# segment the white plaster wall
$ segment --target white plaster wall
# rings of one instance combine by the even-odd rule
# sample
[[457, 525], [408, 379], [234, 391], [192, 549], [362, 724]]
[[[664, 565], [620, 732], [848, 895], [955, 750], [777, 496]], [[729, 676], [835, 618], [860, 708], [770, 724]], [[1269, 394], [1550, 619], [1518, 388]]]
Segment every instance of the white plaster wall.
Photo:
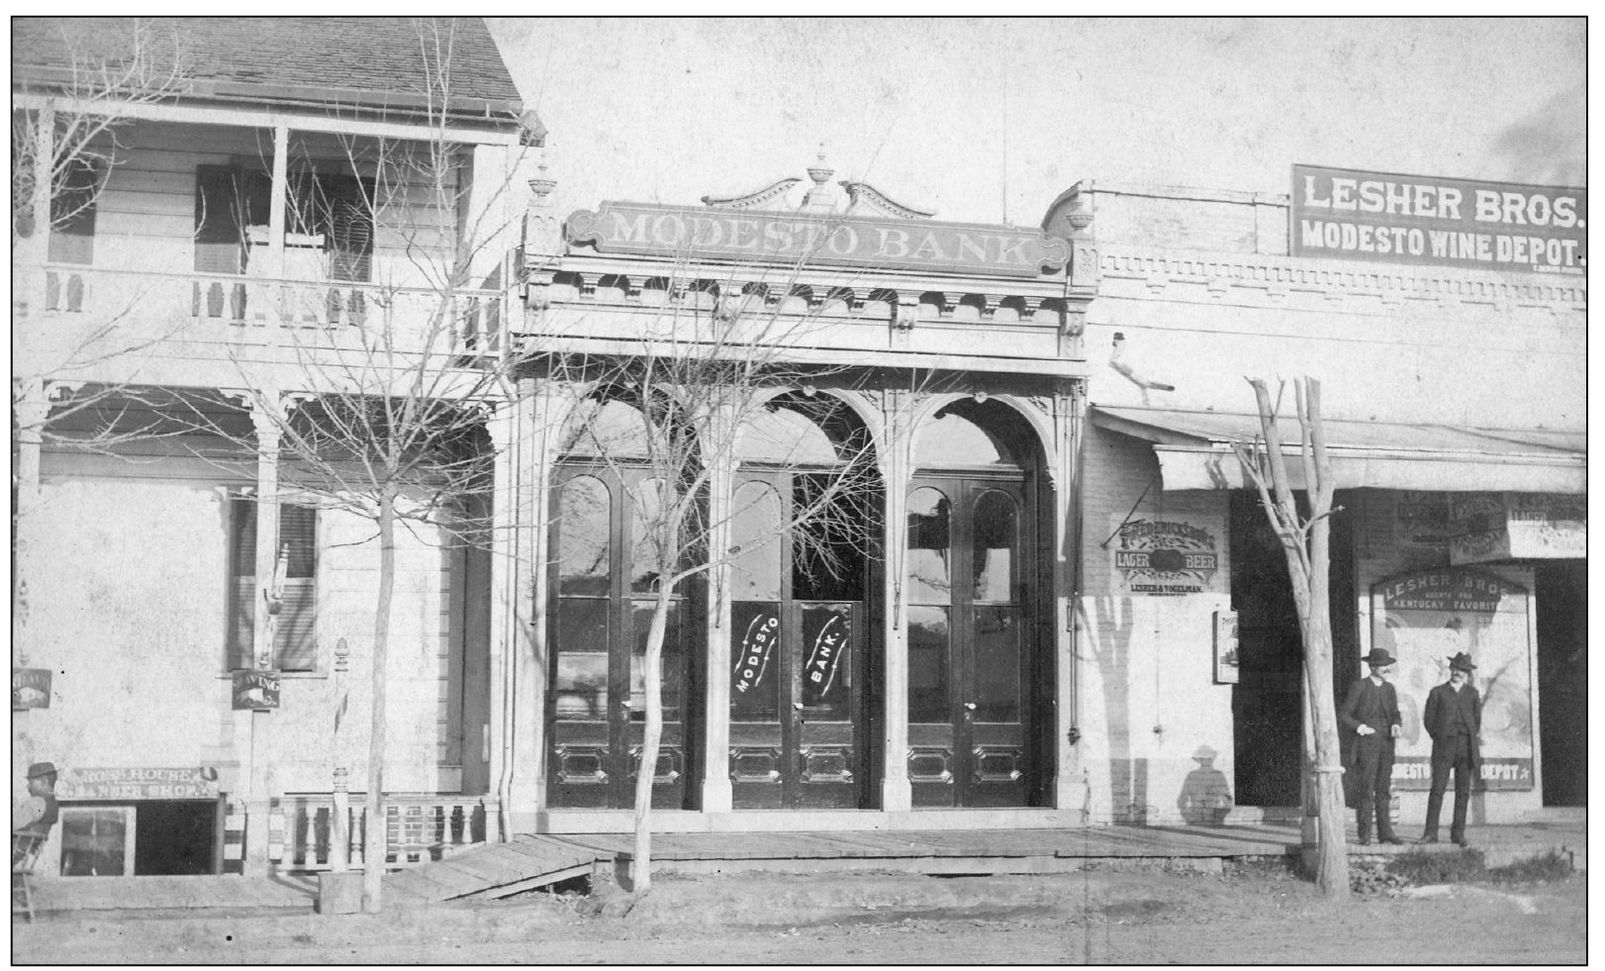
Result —
[[[1204, 288], [1172, 284], [1157, 299], [1138, 281], [1106, 277], [1088, 315], [1087, 358], [1093, 370], [1089, 391], [1093, 403], [1253, 413], [1254, 397], [1244, 378], [1287, 379], [1308, 375], [1321, 379], [1327, 417], [1407, 422], [1438, 422], [1493, 427], [1584, 428], [1586, 395], [1585, 314], [1530, 307], [1496, 308], [1413, 300], [1390, 305], [1368, 294], [1307, 301], [1290, 296], [1281, 307], [1229, 292], [1213, 299]], [[1141, 378], [1175, 386], [1176, 391], [1144, 390], [1109, 366], [1115, 332], [1125, 334], [1124, 358]]]
[[[225, 792], [238, 787], [253, 724], [267, 726], [259, 740], [274, 762], [273, 788], [286, 792], [328, 792], [333, 755], [339, 753], [353, 770], [352, 789], [360, 789], [366, 773], [371, 681], [370, 647], [377, 591], [378, 550], [372, 525], [347, 513], [326, 510], [320, 517], [317, 632], [323, 669], [315, 675], [285, 675], [279, 711], [267, 716], [233, 712], [223, 659], [226, 616], [227, 529], [223, 486], [187, 479], [60, 478], [44, 483], [30, 576], [30, 618], [40, 645], [28, 662], [55, 671], [51, 708], [13, 716], [16, 759], [48, 759], [64, 767], [159, 767], [217, 764]], [[406, 792], [456, 791], [460, 770], [441, 764], [451, 751], [449, 709], [448, 560], [434, 531], [400, 532], [388, 670], [386, 788]], [[350, 707], [337, 745], [334, 734], [333, 648], [340, 636], [351, 646]]]
[[[1226, 495], [1205, 493], [1163, 493], [1157, 481], [1142, 495], [1157, 467], [1148, 444], [1091, 428], [1086, 443], [1084, 484], [1085, 568], [1077, 646], [1082, 762], [1088, 773], [1090, 819], [1095, 822], [1145, 820], [1150, 823], [1181, 822], [1179, 799], [1205, 747], [1216, 753], [1210, 767], [1221, 772], [1233, 790], [1231, 686], [1213, 684], [1213, 614], [1230, 607]], [[1135, 519], [1180, 518], [1209, 525], [1218, 537], [1219, 567], [1205, 593], [1176, 596], [1125, 595], [1120, 591], [1110, 549], [1101, 545], [1128, 513]]]

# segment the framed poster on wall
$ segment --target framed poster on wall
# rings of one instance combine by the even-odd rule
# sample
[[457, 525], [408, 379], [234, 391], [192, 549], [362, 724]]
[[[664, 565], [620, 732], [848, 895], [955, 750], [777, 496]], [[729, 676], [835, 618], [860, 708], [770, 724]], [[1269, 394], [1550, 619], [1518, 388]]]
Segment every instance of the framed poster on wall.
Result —
[[1214, 612], [1213, 619], [1214, 668], [1214, 683], [1219, 684], [1239, 684], [1239, 662], [1238, 613], [1232, 610], [1222, 610]]
[[1488, 571], [1463, 567], [1448, 567], [1397, 575], [1372, 586], [1372, 644], [1393, 653], [1398, 662], [1394, 679], [1403, 723], [1396, 749], [1393, 785], [1404, 790], [1429, 789], [1431, 741], [1422, 724], [1422, 711], [1430, 688], [1447, 680], [1449, 658], [1462, 651], [1470, 654], [1477, 666], [1473, 682], [1483, 696], [1481, 789], [1533, 789], [1533, 725], [1530, 675], [1529, 590]]

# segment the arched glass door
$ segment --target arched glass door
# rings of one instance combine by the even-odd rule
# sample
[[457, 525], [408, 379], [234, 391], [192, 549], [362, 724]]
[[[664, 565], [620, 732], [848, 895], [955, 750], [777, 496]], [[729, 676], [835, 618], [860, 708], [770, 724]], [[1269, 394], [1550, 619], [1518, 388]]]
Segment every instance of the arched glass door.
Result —
[[[553, 504], [548, 639], [548, 801], [554, 807], [626, 808], [632, 805], [642, 743], [647, 700], [642, 661], [654, 602], [656, 578], [645, 565], [651, 561], [642, 522], [649, 518], [659, 484], [645, 471], [613, 456], [608, 462], [573, 453], [561, 461], [554, 481]], [[653, 805], [684, 808], [693, 793], [694, 718], [691, 714], [694, 668], [684, 640], [689, 605], [683, 596], [672, 605], [663, 653], [663, 730], [654, 781]], [[605, 406], [620, 412], [615, 422], [610, 415], [592, 416], [586, 433], [598, 438], [610, 428], [621, 433], [640, 412], [612, 401]]]
[[1037, 580], [1027, 472], [1012, 449], [969, 419], [949, 413], [921, 438], [920, 464], [950, 466], [951, 472], [921, 467], [909, 494], [905, 582], [909, 677], [909, 774], [915, 806], [1021, 806], [1030, 804], [1039, 788], [1039, 744], [1034, 734], [1043, 700], [1035, 685], [1039, 679], [1032, 592]]
[[854, 431], [839, 427], [841, 415], [793, 406], [777, 408], [743, 435], [743, 460], [732, 496], [732, 544], [742, 551], [731, 566], [731, 615], [730, 770], [735, 808], [861, 808], [872, 801], [868, 679], [869, 629], [866, 617], [872, 570], [865, 537], [875, 534], [872, 510], [880, 502], [836, 463], [853, 458]]

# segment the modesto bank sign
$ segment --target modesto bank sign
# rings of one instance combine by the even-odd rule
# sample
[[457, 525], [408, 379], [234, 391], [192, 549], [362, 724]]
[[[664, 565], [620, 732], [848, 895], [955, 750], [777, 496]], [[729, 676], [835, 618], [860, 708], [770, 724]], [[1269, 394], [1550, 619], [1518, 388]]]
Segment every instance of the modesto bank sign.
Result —
[[1294, 165], [1289, 252], [1294, 256], [1521, 271], [1583, 274], [1586, 267], [1586, 189], [1449, 179]]
[[706, 259], [797, 263], [803, 265], [847, 265], [944, 272], [1033, 277], [1063, 268], [1071, 258], [1069, 244], [1063, 239], [1001, 226], [927, 221], [825, 217], [787, 213], [724, 211], [605, 201], [596, 211], [582, 210], [568, 216], [565, 232], [570, 243], [589, 243], [601, 252], [626, 253], [666, 259]]

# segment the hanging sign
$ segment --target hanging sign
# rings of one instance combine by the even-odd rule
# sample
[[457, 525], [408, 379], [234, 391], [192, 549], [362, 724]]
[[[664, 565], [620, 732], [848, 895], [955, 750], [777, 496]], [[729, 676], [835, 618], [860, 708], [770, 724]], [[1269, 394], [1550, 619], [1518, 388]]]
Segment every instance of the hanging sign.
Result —
[[1528, 590], [1486, 570], [1451, 567], [1404, 574], [1382, 581], [1372, 587], [1372, 645], [1387, 650], [1398, 659], [1394, 680], [1402, 718], [1401, 735], [1396, 744], [1394, 786], [1406, 790], [1429, 789], [1431, 741], [1421, 721], [1428, 692], [1448, 679], [1449, 658], [1464, 651], [1477, 666], [1472, 683], [1482, 695], [1481, 789], [1531, 789], [1533, 785], [1533, 738], [1530, 676], [1529, 597]]
[[232, 691], [232, 710], [277, 710], [280, 706], [280, 693], [281, 683], [279, 671], [244, 670], [233, 672]]
[[782, 262], [794, 264], [871, 266], [880, 268], [1035, 277], [1064, 268], [1071, 258], [1069, 245], [1064, 239], [1003, 226], [928, 221], [826, 217], [793, 213], [688, 208], [609, 201], [594, 211], [578, 210], [566, 219], [566, 237], [571, 244], [586, 243], [603, 252], [641, 255], [668, 260], [703, 259]]
[[1220, 566], [1218, 532], [1197, 523], [1178, 520], [1129, 520], [1119, 522], [1111, 545], [1114, 569], [1121, 580], [1120, 586], [1130, 593], [1163, 596], [1215, 592], [1215, 579]]
[[221, 791], [217, 769], [211, 766], [196, 767], [118, 768], [65, 768], [59, 772], [55, 792], [59, 801], [77, 801], [216, 799]]
[[1456, 496], [1451, 503], [1450, 562], [1456, 565], [1510, 559], [1586, 558], [1586, 496], [1515, 493], [1470, 493]]
[[1290, 235], [1291, 255], [1419, 265], [1438, 265], [1497, 270], [1583, 274], [1586, 268], [1587, 189], [1543, 186], [1390, 174], [1294, 164]]
[[51, 695], [52, 673], [50, 669], [13, 667], [12, 683], [13, 710], [44, 709], [49, 707]]

